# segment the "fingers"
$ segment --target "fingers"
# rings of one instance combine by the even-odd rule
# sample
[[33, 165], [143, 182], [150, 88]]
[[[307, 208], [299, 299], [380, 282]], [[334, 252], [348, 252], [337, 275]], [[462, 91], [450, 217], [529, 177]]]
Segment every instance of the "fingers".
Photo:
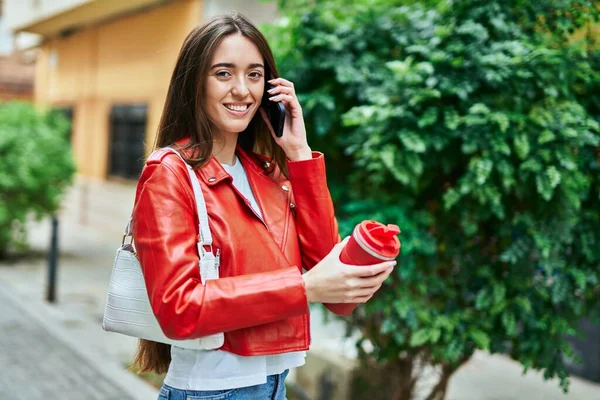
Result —
[[302, 116], [302, 110], [300, 105], [295, 95], [280, 94], [269, 98], [270, 101], [278, 102], [282, 102], [285, 106], [288, 112], [293, 118], [297, 118]]
[[371, 299], [376, 292], [382, 287], [384, 281], [389, 275], [389, 273], [385, 273], [384, 276], [377, 284], [371, 287], [366, 287], [355, 290], [349, 293], [348, 300], [345, 302], [354, 303], [364, 303]]
[[269, 98], [269, 100], [277, 102], [280, 101], [286, 104], [286, 105], [295, 106], [297, 102], [295, 96], [288, 94], [282, 94], [284, 93], [277, 95]]
[[374, 277], [366, 278], [355, 278], [347, 282], [347, 292], [351, 298], [352, 297], [368, 294], [370, 292], [374, 292], [380, 288], [385, 280], [388, 278], [392, 270], [390, 269]]
[[365, 303], [373, 297], [376, 291], [377, 290], [375, 290], [368, 292], [364, 292], [363, 294], [359, 294], [353, 297], [349, 300], [348, 299], [347, 303]]
[[354, 283], [354, 287], [361, 289], [371, 289], [379, 286], [388, 278], [392, 271], [392, 269], [389, 269], [381, 273], [372, 277], [362, 278], [355, 278], [356, 282]]
[[367, 266], [348, 266], [351, 268], [350, 273], [351, 276], [360, 278], [365, 277], [372, 277], [384, 272], [389, 269], [391, 269], [396, 265], [396, 261], [388, 261]]
[[283, 102], [287, 110], [294, 119], [302, 117], [302, 108], [295, 93], [294, 84], [291, 82], [282, 78], [277, 78], [267, 81], [275, 87], [267, 91], [271, 95], [276, 95], [269, 98], [270, 101]]
[[268, 93], [272, 95], [279, 94], [283, 94], [294, 95], [294, 90], [292, 87], [284, 86], [280, 85], [268, 90]]
[[294, 84], [292, 82], [282, 78], [277, 78], [267, 81], [274, 86], [280, 85], [292, 88], [293, 89], [294, 88]]

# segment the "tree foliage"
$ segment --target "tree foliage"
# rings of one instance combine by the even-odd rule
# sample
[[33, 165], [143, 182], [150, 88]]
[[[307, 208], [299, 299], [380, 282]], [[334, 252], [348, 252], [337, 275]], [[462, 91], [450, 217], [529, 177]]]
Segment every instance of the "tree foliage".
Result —
[[32, 105], [25, 103], [5, 103], [0, 106], [0, 258], [11, 244], [18, 244], [23, 241], [25, 232], [25, 223], [28, 216], [32, 215], [38, 219], [56, 212], [60, 204], [61, 196], [72, 180], [75, 170], [70, 144], [66, 141], [70, 123], [59, 112], [37, 112]]
[[562, 388], [567, 389], [565, 359], [572, 355], [566, 336], [575, 334], [576, 321], [598, 309], [600, 282], [600, 100], [600, 57], [594, 25], [600, 12], [594, 1], [578, 0], [403, 1], [399, 0], [322, 1], [280, 0], [286, 19], [267, 30], [283, 75], [294, 82], [305, 113], [311, 144], [327, 154], [330, 179], [343, 234], [349, 234], [356, 223], [367, 218], [400, 225], [403, 249], [395, 275], [372, 301], [355, 312], [349, 323], [359, 328], [372, 347], [359, 346], [363, 356], [383, 363], [422, 358], [434, 364], [450, 366], [450, 373], [477, 349], [508, 353], [527, 368], [543, 369], [546, 378], [559, 377]]

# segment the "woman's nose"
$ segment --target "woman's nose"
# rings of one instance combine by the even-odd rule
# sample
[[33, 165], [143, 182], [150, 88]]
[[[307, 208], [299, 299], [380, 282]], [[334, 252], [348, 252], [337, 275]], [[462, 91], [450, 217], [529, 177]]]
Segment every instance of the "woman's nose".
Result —
[[237, 97], [245, 97], [249, 92], [249, 91], [248, 87], [244, 79], [237, 79], [232, 89], [232, 94]]

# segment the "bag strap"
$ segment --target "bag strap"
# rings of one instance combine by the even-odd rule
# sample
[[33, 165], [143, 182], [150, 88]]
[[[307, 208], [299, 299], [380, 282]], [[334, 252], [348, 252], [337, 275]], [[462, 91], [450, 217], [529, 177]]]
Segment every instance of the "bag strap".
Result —
[[[212, 237], [210, 230], [207, 210], [205, 200], [198, 179], [194, 170], [182, 157], [177, 151], [170, 147], [165, 147], [163, 149], [175, 154], [185, 165], [190, 178], [194, 194], [198, 216], [199, 222], [200, 241], [199, 242], [199, 254], [204, 254], [204, 250], [203, 246], [212, 246]], [[212, 252], [212, 247], [211, 248], [211, 254]]]
[[[194, 170], [183, 158], [177, 151], [170, 147], [161, 148], [178, 156], [181, 161], [185, 164], [191, 182], [195, 200], [199, 222], [199, 240], [197, 244], [198, 252], [201, 257], [206, 253], [204, 246], [210, 246], [210, 253], [213, 253], [212, 246], [212, 236], [210, 230], [208, 215], [205, 200], [198, 179]], [[123, 243], [126, 237], [132, 236], [132, 230], [133, 216], [131, 216], [126, 227], [123, 240]]]

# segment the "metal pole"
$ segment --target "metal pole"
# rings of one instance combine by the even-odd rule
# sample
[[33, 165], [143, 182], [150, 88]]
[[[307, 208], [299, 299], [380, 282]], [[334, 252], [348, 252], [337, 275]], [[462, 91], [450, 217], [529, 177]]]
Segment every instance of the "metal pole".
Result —
[[55, 303], [56, 299], [56, 279], [58, 252], [58, 218], [54, 215], [52, 219], [51, 240], [49, 252], [48, 267], [48, 280], [47, 293], [46, 300], [51, 303]]

